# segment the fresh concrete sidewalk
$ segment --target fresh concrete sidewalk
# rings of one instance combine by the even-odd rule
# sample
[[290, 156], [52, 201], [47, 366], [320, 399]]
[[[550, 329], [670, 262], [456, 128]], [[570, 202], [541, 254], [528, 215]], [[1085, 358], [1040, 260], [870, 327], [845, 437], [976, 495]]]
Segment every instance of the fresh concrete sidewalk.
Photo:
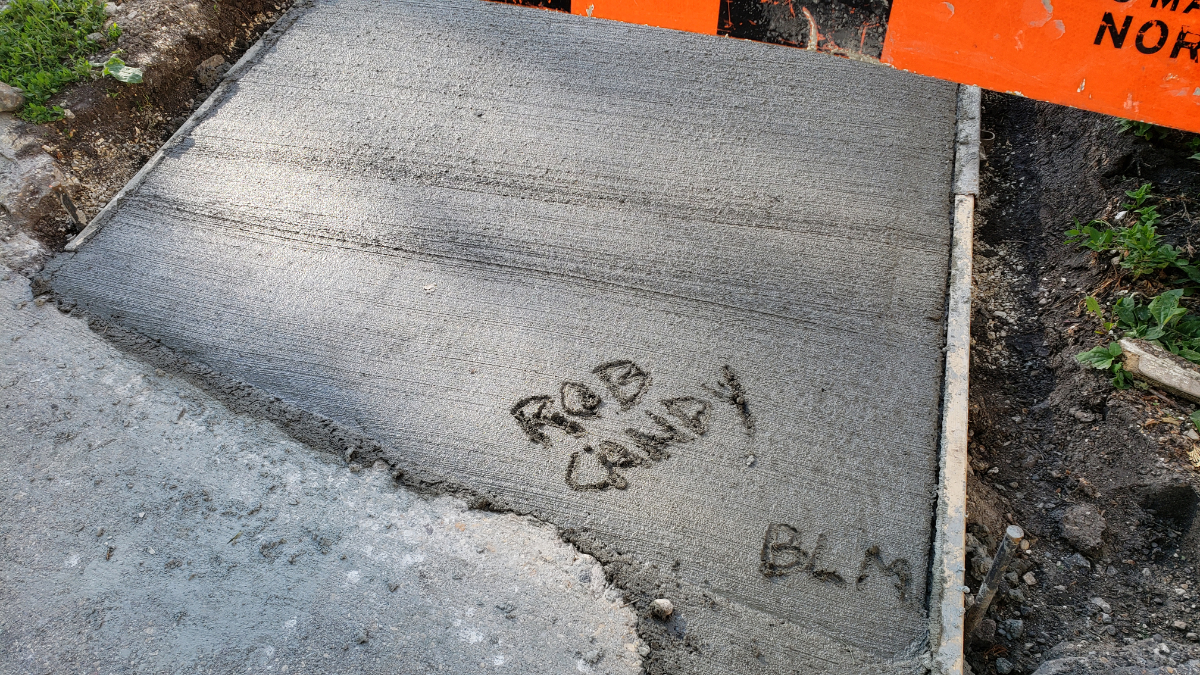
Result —
[[427, 498], [397, 486], [386, 471], [369, 467], [356, 471], [330, 455], [309, 450], [267, 423], [232, 413], [198, 389], [120, 352], [77, 320], [32, 301], [25, 278], [0, 272], [0, 577], [0, 673], [317, 673], [638, 673], [641, 662], [634, 613], [608, 584], [598, 562], [561, 542], [553, 529], [527, 518], [476, 511], [451, 497]]
[[[278, 397], [259, 413], [304, 423], [341, 454], [383, 459], [412, 483], [471, 496], [475, 503], [538, 516], [604, 563], [639, 611], [639, 631], [652, 647], [651, 673], [914, 672], [925, 645], [950, 237], [956, 86], [865, 64], [776, 46], [674, 32], [473, 0], [337, 0], [298, 7], [217, 93], [199, 117], [104, 217], [98, 235], [48, 266], [50, 286], [68, 308], [106, 323], [127, 344], [174, 358], [163, 370], [207, 369], [208, 386], [235, 397]], [[678, 609], [669, 622], [648, 617], [649, 601], [667, 594]]]

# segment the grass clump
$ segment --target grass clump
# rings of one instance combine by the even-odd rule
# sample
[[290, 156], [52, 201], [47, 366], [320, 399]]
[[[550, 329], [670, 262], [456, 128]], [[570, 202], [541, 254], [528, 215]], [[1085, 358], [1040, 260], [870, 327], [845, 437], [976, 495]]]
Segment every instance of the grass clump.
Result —
[[60, 106], [46, 107], [45, 102], [63, 87], [89, 75], [92, 66], [86, 57], [98, 50], [99, 45], [87, 39], [88, 34], [101, 31], [105, 20], [103, 0], [10, 0], [7, 6], [0, 10], [0, 80], [23, 90], [27, 103], [18, 115], [27, 121], [41, 123], [60, 119], [63, 114]]

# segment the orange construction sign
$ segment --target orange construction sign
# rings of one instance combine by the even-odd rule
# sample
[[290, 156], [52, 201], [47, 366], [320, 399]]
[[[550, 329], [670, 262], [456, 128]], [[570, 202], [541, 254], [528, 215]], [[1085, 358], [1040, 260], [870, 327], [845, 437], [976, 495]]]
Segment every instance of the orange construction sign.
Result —
[[699, 33], [716, 34], [720, 0], [587, 0], [571, 2], [570, 11], [575, 14]]
[[892, 66], [918, 73], [1155, 124], [1200, 132], [1200, 0], [1025, 0], [1002, 2], [983, 0], [895, 0], [881, 61]]
[[902, 0], [537, 0], [512, 1], [599, 18], [770, 42], [879, 63], [930, 76], [1189, 131], [1200, 132], [1200, 0]]

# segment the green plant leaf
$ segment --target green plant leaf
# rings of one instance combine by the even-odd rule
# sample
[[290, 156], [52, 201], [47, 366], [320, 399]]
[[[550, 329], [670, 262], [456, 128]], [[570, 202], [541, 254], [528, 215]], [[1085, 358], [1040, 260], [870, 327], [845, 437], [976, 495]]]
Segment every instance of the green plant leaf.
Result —
[[1200, 268], [1187, 262], [1176, 262], [1175, 267], [1181, 271], [1193, 282], [1200, 283]]
[[1200, 161], [1200, 153], [1197, 153], [1190, 156], [1189, 159], [1193, 160]]
[[[1120, 355], [1120, 346], [1116, 343], [1112, 343], [1109, 347], [1098, 346], [1090, 350], [1080, 353], [1075, 356], [1076, 360], [1082, 364], [1089, 365], [1097, 369], [1109, 369], [1113, 364], [1116, 357]], [[1111, 350], [1115, 346], [1118, 351], [1114, 354]]]
[[1200, 409], [1190, 415], [1190, 419], [1195, 427], [1200, 430]]
[[1113, 374], [1112, 380], [1110, 380], [1113, 386], [1118, 389], [1125, 389], [1129, 388], [1131, 382], [1131, 378], [1120, 363], [1114, 363], [1111, 370]]
[[102, 75], [108, 75], [122, 82], [130, 84], [141, 84], [143, 74], [141, 69], [127, 66], [124, 61], [114, 54], [108, 59], [103, 68]]
[[1136, 314], [1137, 304], [1132, 297], [1125, 296], [1119, 299], [1114, 305], [1114, 312], [1117, 316], [1122, 327], [1131, 329], [1136, 326], [1137, 322]]
[[1186, 313], [1186, 309], [1179, 307], [1179, 300], [1183, 293], [1183, 289], [1177, 289], [1160, 294], [1148, 304], [1149, 313], [1159, 327], [1164, 327], [1168, 326], [1181, 316]]
[[1130, 208], [1136, 208], [1141, 207], [1144, 202], [1151, 196], [1152, 183], [1144, 183], [1135, 190], [1125, 192], [1126, 196], [1134, 200], [1132, 203], [1127, 203], [1126, 206]]

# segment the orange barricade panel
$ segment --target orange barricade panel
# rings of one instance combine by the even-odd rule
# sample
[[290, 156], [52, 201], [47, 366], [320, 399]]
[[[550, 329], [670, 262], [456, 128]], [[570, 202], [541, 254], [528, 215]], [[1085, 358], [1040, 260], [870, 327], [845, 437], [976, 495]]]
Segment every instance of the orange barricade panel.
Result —
[[913, 72], [1133, 119], [1200, 132], [1200, 0], [1011, 0], [1003, 3], [992, 0], [895, 0], [891, 13], [881, 61]]
[[721, 0], [572, 0], [571, 13], [672, 29], [716, 35]]

